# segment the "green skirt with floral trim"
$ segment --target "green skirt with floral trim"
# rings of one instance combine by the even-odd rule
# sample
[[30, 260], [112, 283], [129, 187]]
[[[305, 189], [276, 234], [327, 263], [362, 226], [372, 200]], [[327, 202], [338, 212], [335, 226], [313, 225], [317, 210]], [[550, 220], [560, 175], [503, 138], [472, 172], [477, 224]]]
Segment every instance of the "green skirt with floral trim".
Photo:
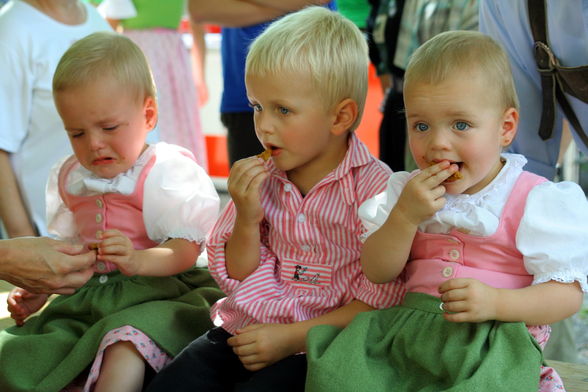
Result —
[[523, 323], [509, 323], [494, 321], [479, 323], [452, 323], [445, 320], [439, 307], [441, 302], [438, 298], [423, 293], [408, 293], [402, 305], [383, 310], [361, 313], [343, 330], [329, 326], [320, 326], [310, 329], [307, 341], [308, 372], [305, 391], [314, 392], [358, 392], [401, 391], [405, 392], [432, 391], [494, 392], [499, 391], [538, 392], [540, 378], [540, 370], [543, 360], [541, 349]]
[[128, 277], [116, 272], [105, 275], [95, 276], [73, 295], [57, 297], [37, 316], [31, 318], [21, 327], [12, 327], [0, 332], [0, 392], [25, 391], [40, 391], [55, 392], [65, 387], [92, 363], [104, 335], [111, 330], [126, 325], [130, 325], [142, 331], [168, 354], [175, 356], [190, 342], [212, 327], [209, 311], [211, 305], [224, 296], [206, 269], [195, 268], [173, 277]]

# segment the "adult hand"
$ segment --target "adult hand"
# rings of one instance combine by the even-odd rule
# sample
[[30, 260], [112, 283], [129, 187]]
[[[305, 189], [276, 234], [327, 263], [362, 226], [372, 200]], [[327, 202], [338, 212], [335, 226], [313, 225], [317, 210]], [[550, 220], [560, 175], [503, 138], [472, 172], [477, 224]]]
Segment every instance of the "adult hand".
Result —
[[93, 274], [92, 267], [96, 259], [96, 253], [92, 251], [87, 251], [82, 244], [74, 244], [42, 237], [23, 237], [0, 241], [0, 278], [34, 293], [46, 293], [69, 294], [74, 293], [76, 288], [83, 286]]

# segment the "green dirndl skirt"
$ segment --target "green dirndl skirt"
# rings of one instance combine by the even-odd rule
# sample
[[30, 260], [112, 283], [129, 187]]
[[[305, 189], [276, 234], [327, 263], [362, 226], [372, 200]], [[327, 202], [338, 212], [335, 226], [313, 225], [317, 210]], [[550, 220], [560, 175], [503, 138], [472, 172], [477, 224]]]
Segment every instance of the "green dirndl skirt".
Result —
[[543, 360], [541, 349], [523, 323], [510, 323], [495, 321], [479, 323], [454, 323], [446, 321], [440, 308], [440, 299], [423, 293], [408, 293], [401, 305], [383, 310], [361, 313], [343, 330], [330, 326], [318, 326], [311, 329], [307, 339], [307, 353], [308, 367], [306, 390], [312, 392], [407, 391], [457, 391], [472, 392], [483, 391], [494, 392], [498, 391], [537, 392], [539, 387], [540, 370]]
[[56, 298], [37, 316], [31, 318], [21, 327], [12, 327], [0, 332], [0, 392], [22, 391], [58, 391], [70, 383], [92, 363], [102, 339], [107, 332], [125, 325], [130, 325], [142, 331], [170, 355], [175, 356], [190, 342], [212, 327], [209, 311], [211, 305], [224, 296], [206, 269], [194, 268], [181, 274], [169, 277], [128, 277], [116, 272], [105, 275], [96, 275], [73, 295], [63, 295]]

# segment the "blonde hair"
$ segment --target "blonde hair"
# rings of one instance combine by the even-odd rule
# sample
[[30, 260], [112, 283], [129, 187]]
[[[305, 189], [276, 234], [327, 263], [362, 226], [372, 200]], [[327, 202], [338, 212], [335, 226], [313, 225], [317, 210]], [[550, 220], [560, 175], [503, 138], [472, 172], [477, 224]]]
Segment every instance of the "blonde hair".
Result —
[[404, 84], [405, 90], [411, 83], [420, 82], [432, 84], [437, 84], [446, 80], [450, 77], [457, 75], [461, 72], [472, 70], [477, 71], [487, 82], [489, 95], [494, 91], [504, 109], [513, 108], [518, 109], [519, 105], [508, 57], [500, 45], [490, 37], [476, 31], [448, 31], [437, 35], [426, 42], [416, 50], [410, 58], [404, 78]]
[[352, 131], [359, 124], [365, 103], [367, 91], [368, 52], [366, 40], [360, 30], [349, 20], [337, 13], [321, 7], [311, 6], [297, 12], [290, 14], [271, 24], [251, 45], [246, 60], [245, 74], [263, 76], [268, 74], [278, 75], [282, 72], [309, 75], [314, 87], [325, 103], [328, 110], [346, 98], [352, 99], [358, 106], [358, 117], [352, 127]]
[[138, 46], [125, 36], [111, 32], [97, 32], [75, 42], [64, 54], [58, 64], [53, 77], [53, 90], [54, 94], [72, 87], [82, 86], [103, 77], [112, 77], [123, 88], [127, 88], [141, 100], [150, 97], [156, 98], [156, 89], [152, 73], [145, 56]]

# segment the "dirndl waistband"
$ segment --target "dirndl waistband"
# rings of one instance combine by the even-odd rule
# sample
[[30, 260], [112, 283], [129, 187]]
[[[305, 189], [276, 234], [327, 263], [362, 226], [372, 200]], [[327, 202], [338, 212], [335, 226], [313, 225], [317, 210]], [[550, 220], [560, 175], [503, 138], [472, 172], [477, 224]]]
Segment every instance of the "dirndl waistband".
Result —
[[410, 292], [405, 295], [401, 306], [405, 307], [419, 310], [431, 313], [442, 314], [446, 312], [441, 309], [442, 302], [440, 298], [432, 296], [428, 294], [416, 292]]

